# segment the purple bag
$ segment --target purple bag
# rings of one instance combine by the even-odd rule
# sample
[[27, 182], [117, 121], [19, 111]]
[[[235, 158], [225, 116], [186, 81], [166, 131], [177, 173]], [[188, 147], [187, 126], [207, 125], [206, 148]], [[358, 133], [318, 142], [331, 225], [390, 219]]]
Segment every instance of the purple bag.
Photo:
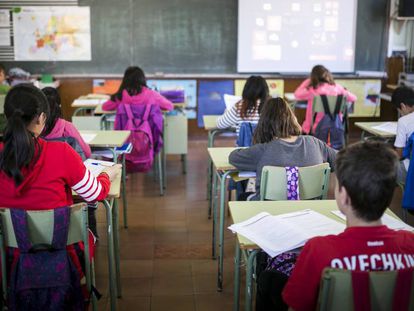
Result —
[[128, 171], [137, 172], [146, 172], [151, 170], [154, 159], [154, 146], [152, 132], [148, 120], [151, 108], [151, 105], [146, 105], [144, 114], [141, 119], [135, 118], [132, 112], [130, 104], [123, 104], [128, 118], [126, 125], [124, 129], [132, 131], [129, 140], [132, 144], [133, 147], [131, 153], [126, 154], [127, 166]]
[[267, 260], [267, 266], [265, 270], [275, 270], [279, 272], [284, 274], [289, 277], [291, 274], [297, 260], [298, 254], [293, 252], [286, 252], [272, 258], [269, 256]]
[[68, 207], [63, 207], [54, 210], [54, 224], [52, 244], [32, 245], [29, 239], [26, 211], [19, 209], [11, 209], [11, 217], [16, 238], [20, 253], [16, 264], [11, 271], [8, 299], [8, 310], [24, 310], [57, 311], [65, 310], [76, 311], [85, 310], [85, 303], [78, 273], [67, 252], [66, 248], [69, 226], [70, 211]]

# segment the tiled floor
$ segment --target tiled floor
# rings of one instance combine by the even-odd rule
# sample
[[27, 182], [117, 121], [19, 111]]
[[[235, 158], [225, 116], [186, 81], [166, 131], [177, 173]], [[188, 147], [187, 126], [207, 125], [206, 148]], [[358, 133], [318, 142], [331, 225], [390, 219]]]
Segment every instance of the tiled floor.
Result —
[[[164, 197], [159, 196], [158, 185], [150, 174], [131, 174], [127, 182], [129, 207], [128, 212], [129, 228], [125, 229], [120, 224], [120, 246], [122, 289], [122, 298], [118, 300], [118, 310], [147, 310], [190, 311], [231, 310], [233, 303], [233, 262], [234, 238], [230, 232], [226, 232], [225, 247], [224, 289], [222, 293], [216, 292], [216, 280], [217, 262], [211, 259], [211, 220], [207, 220], [206, 180], [207, 170], [207, 139], [190, 140], [188, 159], [188, 172], [185, 176], [181, 172], [181, 163], [178, 157], [168, 158], [167, 189]], [[105, 227], [103, 209], [98, 214], [100, 240], [97, 247], [96, 268], [98, 288], [104, 296], [100, 301], [98, 310], [109, 310], [108, 299], [107, 265]], [[398, 212], [401, 193], [397, 188], [393, 204], [393, 210]], [[232, 140], [220, 140], [219, 145], [232, 146]], [[410, 217], [410, 223], [414, 225], [414, 220]], [[332, 199], [332, 187], [329, 195]], [[120, 218], [122, 222], [122, 205]]]

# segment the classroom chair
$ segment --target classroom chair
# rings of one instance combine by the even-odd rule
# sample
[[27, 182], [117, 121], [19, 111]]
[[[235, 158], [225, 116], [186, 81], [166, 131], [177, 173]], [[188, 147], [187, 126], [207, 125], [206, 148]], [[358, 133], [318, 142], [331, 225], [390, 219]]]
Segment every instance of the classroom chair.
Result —
[[[301, 200], [318, 199], [326, 199], [329, 185], [330, 171], [329, 163], [323, 163], [317, 165], [299, 168], [299, 191]], [[287, 200], [286, 186], [287, 184], [286, 175], [286, 171], [284, 167], [268, 166], [264, 166], [262, 172], [260, 190], [260, 200]]]
[[[95, 286], [94, 258], [90, 258], [89, 245], [89, 237], [88, 222], [87, 205], [83, 203], [71, 205], [70, 221], [67, 244], [70, 245], [82, 241], [84, 245], [84, 253], [85, 279], [80, 281], [86, 282], [87, 293], [91, 293], [92, 309], [96, 311], [96, 299], [95, 292], [92, 290]], [[53, 235], [54, 214], [52, 210], [40, 210], [38, 211], [27, 211], [27, 215], [29, 234], [31, 240], [33, 244], [41, 244], [50, 245]], [[10, 209], [6, 208], [0, 208], [0, 244], [2, 287], [2, 295], [3, 301], [7, 301], [7, 284], [6, 255], [6, 247], [18, 248], [11, 217]]]
[[72, 116], [72, 122], [77, 129], [80, 130], [87, 130], [98, 131], [103, 129], [104, 125], [103, 120], [101, 116]]
[[[313, 117], [316, 113], [326, 113], [323, 105], [322, 96], [326, 96], [328, 102], [329, 110], [332, 114], [334, 113], [338, 96], [331, 96], [322, 95], [318, 96], [315, 96], [313, 100], [312, 109], [312, 113]], [[342, 99], [339, 110], [343, 117], [342, 122], [344, 126], [344, 137], [345, 145], [349, 144], [348, 143], [349, 122], [348, 117], [348, 108], [345, 96], [341, 96]], [[314, 118], [311, 118], [311, 132], [314, 125]]]
[[379, 311], [403, 311], [414, 310], [414, 272], [413, 268], [393, 271], [369, 271], [358, 272], [338, 269], [326, 268], [322, 274], [317, 310], [322, 311], [336, 310], [349, 311], [368, 311], [372, 310]]

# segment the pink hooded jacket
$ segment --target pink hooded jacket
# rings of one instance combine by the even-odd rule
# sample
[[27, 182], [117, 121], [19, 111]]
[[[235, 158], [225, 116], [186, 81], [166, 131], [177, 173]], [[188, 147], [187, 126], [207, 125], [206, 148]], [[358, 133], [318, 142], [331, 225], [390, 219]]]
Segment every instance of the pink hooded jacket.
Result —
[[[131, 97], [126, 90], [123, 91], [122, 96], [122, 100], [127, 102], [131, 102], [132, 104], [143, 105], [154, 104], [159, 106], [161, 110], [165, 110], [169, 111], [173, 109], [173, 103], [161, 95], [157, 92], [147, 88], [148, 87], [143, 87], [141, 93], [140, 93]], [[108, 111], [112, 110], [116, 110], [121, 101], [115, 100], [116, 101], [109, 100], [103, 104], [102, 109]]]
[[[354, 102], [358, 99], [355, 95], [348, 91], [343, 87], [341, 85], [337, 84], [332, 85], [327, 83], [321, 83], [315, 90], [313, 87], [309, 87], [310, 83], [310, 79], [308, 78], [298, 87], [294, 93], [296, 100], [306, 100], [308, 101], [305, 120], [302, 126], [303, 132], [308, 134], [310, 132], [311, 122], [313, 117], [312, 114], [312, 105], [314, 96], [322, 95], [333, 96], [342, 95], [350, 102]], [[312, 132], [314, 131], [317, 125], [323, 117], [325, 113], [317, 113]]]
[[51, 132], [44, 138], [48, 139], [52, 139], [64, 137], [72, 137], [77, 140], [82, 149], [84, 153], [86, 158], [89, 158], [91, 155], [91, 149], [89, 145], [84, 141], [79, 132], [72, 123], [60, 118], [59, 118]]

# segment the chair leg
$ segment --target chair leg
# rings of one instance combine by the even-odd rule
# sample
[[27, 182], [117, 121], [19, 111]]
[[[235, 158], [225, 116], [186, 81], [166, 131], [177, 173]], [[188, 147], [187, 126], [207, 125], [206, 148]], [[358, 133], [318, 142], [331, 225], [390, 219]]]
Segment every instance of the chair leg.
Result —
[[162, 165], [162, 156], [160, 151], [158, 154], [158, 169], [159, 177], [160, 195], [163, 196], [164, 194], [164, 184], [163, 177], [164, 177]]

